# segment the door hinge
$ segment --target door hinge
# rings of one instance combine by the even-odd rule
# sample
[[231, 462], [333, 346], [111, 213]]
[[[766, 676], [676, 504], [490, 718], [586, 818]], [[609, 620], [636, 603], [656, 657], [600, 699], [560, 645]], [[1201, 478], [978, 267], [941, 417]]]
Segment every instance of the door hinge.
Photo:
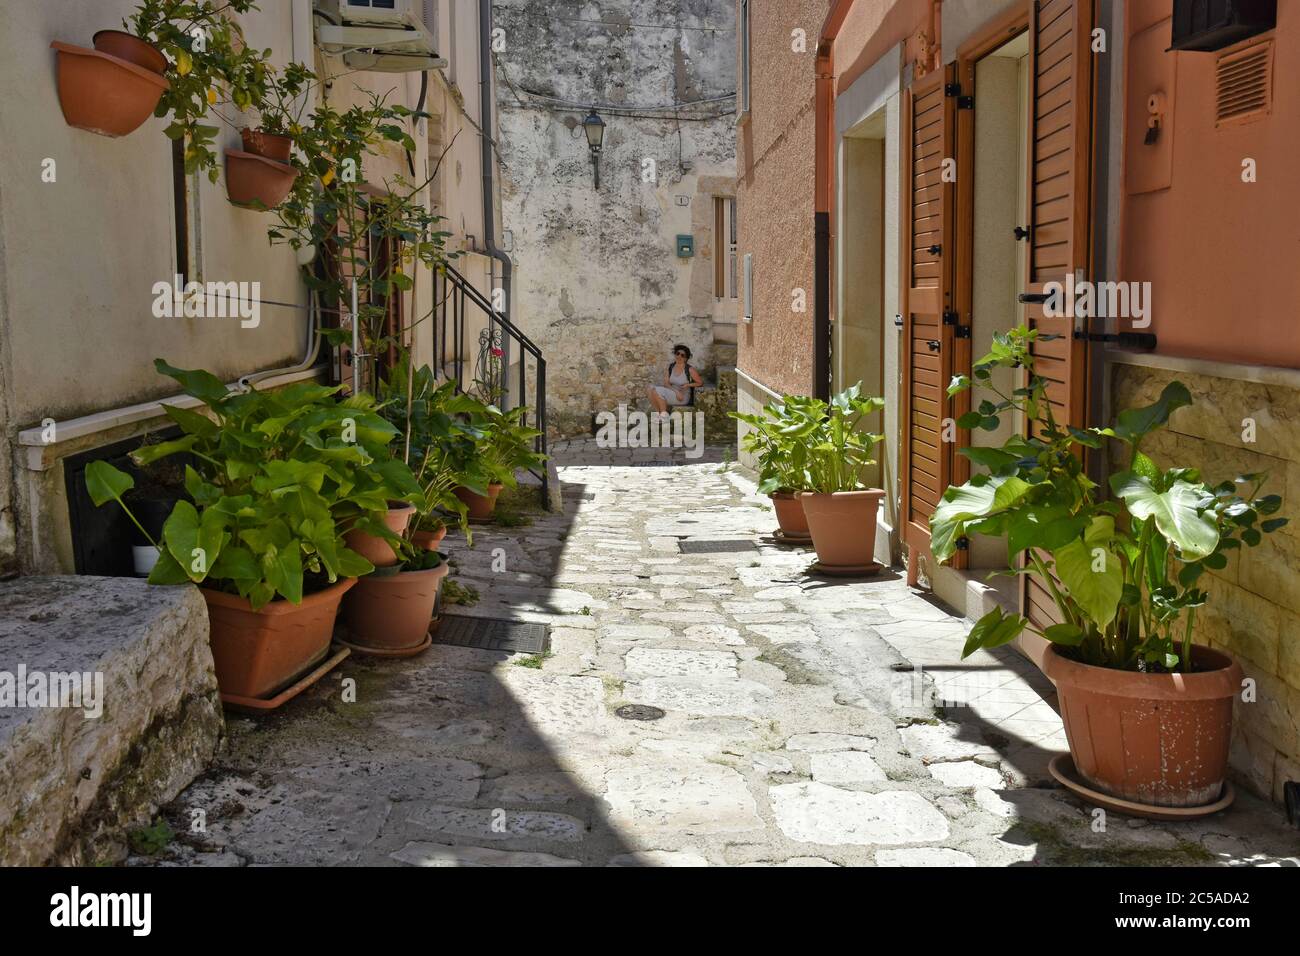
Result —
[[974, 95], [962, 95], [957, 97], [957, 108], [963, 110], [974, 110], [975, 100]]
[[968, 325], [957, 325], [954, 329], [954, 334], [956, 339], [971, 339], [971, 327]]
[[954, 543], [956, 550], [961, 551], [968, 551], [969, 547], [969, 539], [963, 536], [956, 539]]
[[949, 326], [956, 326], [958, 322], [958, 313], [954, 311], [944, 311], [942, 315], [942, 324]]
[[961, 86], [960, 82], [950, 82], [945, 84], [944, 91], [946, 97], [961, 97]]

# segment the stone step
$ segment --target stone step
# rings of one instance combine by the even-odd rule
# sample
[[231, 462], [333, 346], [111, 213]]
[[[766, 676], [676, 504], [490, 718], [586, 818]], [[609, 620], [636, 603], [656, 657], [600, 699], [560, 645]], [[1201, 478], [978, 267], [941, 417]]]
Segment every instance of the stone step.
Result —
[[[203, 771], [213, 756], [224, 724], [209, 644], [207, 606], [195, 587], [153, 587], [137, 579], [82, 576], [25, 577], [0, 584], [0, 865], [96, 865], [126, 858], [125, 830], [149, 824], [159, 806], [170, 801]], [[66, 703], [82, 706], [48, 706], [66, 685], [78, 690]], [[36, 693], [54, 683], [53, 695]]]

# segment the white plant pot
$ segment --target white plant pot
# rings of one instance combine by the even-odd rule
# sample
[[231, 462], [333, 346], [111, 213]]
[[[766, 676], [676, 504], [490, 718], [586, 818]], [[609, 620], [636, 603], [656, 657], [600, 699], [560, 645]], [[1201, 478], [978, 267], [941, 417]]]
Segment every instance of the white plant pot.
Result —
[[134, 574], [139, 577], [147, 577], [151, 572], [159, 557], [159, 550], [151, 545], [133, 545], [132, 550]]

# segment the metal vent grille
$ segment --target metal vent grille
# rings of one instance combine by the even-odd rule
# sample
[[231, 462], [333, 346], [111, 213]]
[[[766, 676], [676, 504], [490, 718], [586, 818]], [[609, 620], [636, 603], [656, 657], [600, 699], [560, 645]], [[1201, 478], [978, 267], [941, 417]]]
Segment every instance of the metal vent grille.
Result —
[[1272, 39], [1219, 55], [1216, 66], [1216, 126], [1221, 126], [1267, 115], [1271, 108], [1273, 53]]

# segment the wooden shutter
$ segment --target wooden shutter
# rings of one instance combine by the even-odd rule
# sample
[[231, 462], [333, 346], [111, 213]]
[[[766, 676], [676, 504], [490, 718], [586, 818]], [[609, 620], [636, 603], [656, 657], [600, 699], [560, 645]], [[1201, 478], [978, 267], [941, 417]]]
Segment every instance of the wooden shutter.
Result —
[[946, 391], [953, 371], [953, 330], [943, 322], [944, 313], [952, 309], [952, 264], [954, 260], [954, 183], [944, 181], [944, 160], [953, 157], [955, 99], [946, 95], [945, 85], [955, 79], [955, 64], [916, 80], [905, 96], [903, 124], [905, 157], [904, 167], [909, 173], [904, 194], [904, 259], [903, 454], [902, 472], [904, 539], [909, 548], [909, 583], [916, 584], [922, 557], [930, 561], [928, 520], [949, 483], [952, 466], [953, 445], [942, 441], [943, 420], [952, 414]]
[[[1030, 235], [1026, 251], [1027, 294], [1042, 294], [1047, 282], [1065, 283], [1067, 275], [1090, 279], [1093, 64], [1091, 41], [1094, 7], [1093, 0], [1030, 0], [1029, 219]], [[1058, 424], [1086, 427], [1088, 403], [1088, 342], [1073, 333], [1089, 331], [1085, 319], [1045, 316], [1042, 304], [1029, 302], [1025, 314], [1030, 327], [1064, 337], [1033, 346], [1037, 372], [1050, 381], [1048, 392]], [[1055, 606], [1046, 590], [1026, 574], [1022, 602], [1024, 613], [1038, 626], [1057, 622]]]

